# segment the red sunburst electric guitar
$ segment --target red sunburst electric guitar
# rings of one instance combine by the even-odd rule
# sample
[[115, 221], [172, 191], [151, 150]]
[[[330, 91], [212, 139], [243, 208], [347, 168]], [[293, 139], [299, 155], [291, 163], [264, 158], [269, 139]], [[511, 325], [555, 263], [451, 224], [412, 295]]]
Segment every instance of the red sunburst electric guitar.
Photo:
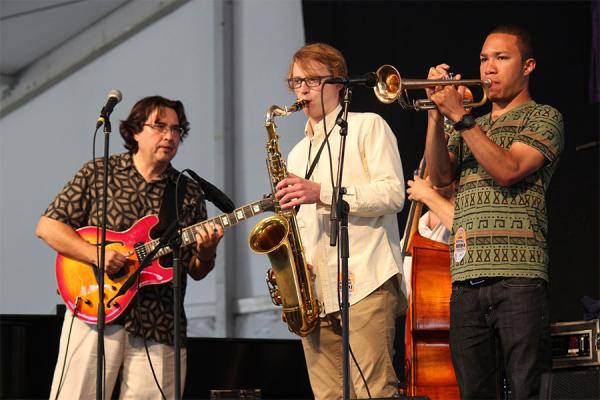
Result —
[[[106, 249], [117, 250], [130, 255], [123, 269], [115, 276], [104, 273], [104, 304], [106, 323], [111, 322], [122, 314], [130, 304], [137, 291], [138, 285], [134, 283], [124, 294], [118, 295], [119, 291], [132, 276], [139, 273], [139, 288], [148, 285], [161, 284], [171, 281], [173, 276], [172, 269], [160, 265], [158, 258], [172, 252], [171, 248], [167, 246], [157, 251], [150, 264], [138, 272], [142, 260], [158, 246], [159, 240], [150, 238], [150, 232], [159, 222], [158, 216], [152, 215], [140, 219], [128, 230], [121, 232], [106, 230]], [[81, 262], [66, 257], [58, 253], [56, 260], [56, 274], [59, 293], [69, 309], [80, 319], [88, 323], [96, 323], [99, 303], [99, 293], [96, 272], [97, 266]], [[181, 233], [182, 247], [195, 242], [195, 227], [212, 229], [213, 224], [219, 224], [224, 228], [228, 228], [253, 216], [268, 211], [273, 211], [273, 198], [267, 198], [236, 209], [231, 213], [226, 213], [183, 229]], [[100, 228], [93, 226], [78, 229], [77, 233], [91, 244], [97, 244], [100, 236]]]

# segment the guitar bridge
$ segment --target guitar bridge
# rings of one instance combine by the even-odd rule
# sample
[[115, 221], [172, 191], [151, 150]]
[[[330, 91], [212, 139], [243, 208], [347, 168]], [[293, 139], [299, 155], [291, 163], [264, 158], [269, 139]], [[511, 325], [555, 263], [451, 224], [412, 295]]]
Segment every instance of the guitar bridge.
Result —
[[118, 271], [113, 274], [108, 274], [109, 278], [112, 280], [114, 280], [123, 277], [127, 275], [127, 270], [125, 266]]

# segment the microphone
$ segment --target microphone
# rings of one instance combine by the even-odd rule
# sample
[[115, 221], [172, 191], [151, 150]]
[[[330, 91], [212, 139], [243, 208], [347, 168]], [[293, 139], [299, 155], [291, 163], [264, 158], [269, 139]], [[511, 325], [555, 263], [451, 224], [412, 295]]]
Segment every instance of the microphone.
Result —
[[119, 90], [113, 89], [108, 94], [108, 98], [106, 103], [101, 110], [100, 115], [97, 121], [96, 128], [97, 129], [104, 124], [109, 117], [112, 112], [114, 107], [118, 103], [122, 100], [122, 94]]
[[378, 80], [376, 73], [372, 72], [369, 72], [365, 74], [360, 76], [329, 78], [323, 81], [326, 84], [342, 84], [346, 86], [356, 86], [363, 85], [369, 87], [373, 87], [377, 84]]
[[235, 208], [233, 201], [224, 193], [219, 189], [211, 183], [198, 176], [193, 170], [187, 169], [187, 170], [194, 180], [196, 180], [200, 185], [206, 196], [206, 199], [213, 203], [217, 207], [223, 212], [227, 213], [231, 213]]

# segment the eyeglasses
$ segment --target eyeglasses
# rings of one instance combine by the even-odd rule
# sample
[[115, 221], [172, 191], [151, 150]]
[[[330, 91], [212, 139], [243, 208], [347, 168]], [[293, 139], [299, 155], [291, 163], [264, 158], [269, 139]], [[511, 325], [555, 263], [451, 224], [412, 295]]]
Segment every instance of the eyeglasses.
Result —
[[160, 123], [156, 123], [158, 124], [144, 124], [144, 126], [147, 126], [162, 134], [166, 134], [169, 130], [172, 134], [176, 134], [180, 136], [184, 133], [184, 128], [183, 128], [179, 126], [167, 126], [166, 124]]
[[296, 89], [301, 87], [304, 81], [308, 87], [316, 87], [321, 85], [323, 79], [331, 77], [332, 75], [327, 76], [318, 76], [301, 78], [299, 77], [292, 77], [287, 80], [290, 89]]

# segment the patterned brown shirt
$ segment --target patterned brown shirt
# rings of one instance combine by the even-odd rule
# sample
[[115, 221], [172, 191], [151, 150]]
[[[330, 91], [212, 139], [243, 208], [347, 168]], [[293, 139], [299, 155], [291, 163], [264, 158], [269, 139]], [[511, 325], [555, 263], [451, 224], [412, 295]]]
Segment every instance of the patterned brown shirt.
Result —
[[[147, 182], [134, 166], [132, 157], [128, 152], [109, 157], [108, 201], [107, 230], [122, 231], [129, 229], [136, 221], [145, 216], [153, 214], [158, 216], [167, 180], [171, 180], [175, 185], [179, 174], [171, 165], [158, 180]], [[88, 161], [65, 186], [48, 207], [44, 215], [67, 224], [76, 229], [86, 226], [100, 226], [101, 222], [102, 180], [103, 176], [102, 159], [96, 159], [96, 179], [94, 179], [94, 162]], [[173, 290], [170, 283], [142, 287], [129, 307], [115, 323], [123, 324], [129, 333], [161, 343], [173, 345]], [[203, 192], [195, 181], [188, 179], [183, 206], [185, 213], [182, 224], [188, 226], [206, 219], [206, 206]], [[181, 271], [182, 297], [184, 297], [187, 280], [186, 270], [194, 251], [194, 245], [182, 248], [182, 262]], [[187, 323], [183, 306], [181, 306], [181, 320], [182, 344], [185, 345]], [[97, 181], [97, 192], [93, 183]]]

